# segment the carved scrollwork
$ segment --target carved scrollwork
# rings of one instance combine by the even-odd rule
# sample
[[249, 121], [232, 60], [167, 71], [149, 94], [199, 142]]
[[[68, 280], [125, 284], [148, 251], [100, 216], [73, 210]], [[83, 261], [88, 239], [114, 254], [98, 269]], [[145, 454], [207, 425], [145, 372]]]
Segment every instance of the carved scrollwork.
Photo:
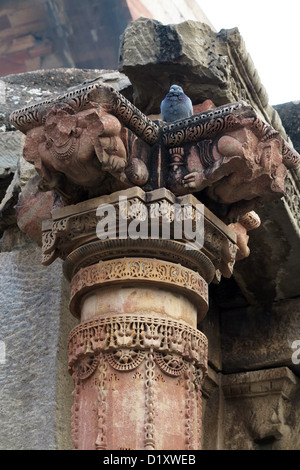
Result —
[[254, 118], [256, 115], [252, 107], [241, 101], [221, 106], [213, 110], [206, 111], [200, 114], [196, 115], [184, 120], [178, 121], [163, 127], [163, 132], [164, 144], [168, 147], [178, 147], [184, 143], [195, 142], [201, 139], [213, 137], [222, 131], [234, 129], [240, 127], [240, 122], [235, 116], [240, 113], [240, 116]]
[[171, 289], [175, 288], [179, 291], [188, 291], [191, 298], [196, 298], [199, 312], [201, 316], [204, 308], [207, 308], [208, 300], [208, 286], [205, 280], [197, 273], [180, 265], [159, 260], [143, 258], [130, 258], [124, 258], [107, 261], [101, 261], [94, 265], [83, 268], [74, 276], [71, 283], [70, 306], [71, 312], [77, 316], [77, 305], [83, 293], [87, 292], [91, 288], [109, 285], [123, 280], [123, 284], [133, 280], [136, 282], [147, 282], [149, 286], [153, 283], [166, 286]]

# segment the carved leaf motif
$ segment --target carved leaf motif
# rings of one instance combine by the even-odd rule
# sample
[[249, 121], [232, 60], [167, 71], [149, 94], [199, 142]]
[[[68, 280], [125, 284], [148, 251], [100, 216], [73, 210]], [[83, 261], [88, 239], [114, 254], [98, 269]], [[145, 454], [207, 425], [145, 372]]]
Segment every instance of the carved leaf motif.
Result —
[[118, 346], [131, 346], [136, 335], [136, 332], [128, 327], [129, 328], [125, 328], [125, 326], [121, 324], [118, 329], [114, 334], [116, 338], [117, 347]]

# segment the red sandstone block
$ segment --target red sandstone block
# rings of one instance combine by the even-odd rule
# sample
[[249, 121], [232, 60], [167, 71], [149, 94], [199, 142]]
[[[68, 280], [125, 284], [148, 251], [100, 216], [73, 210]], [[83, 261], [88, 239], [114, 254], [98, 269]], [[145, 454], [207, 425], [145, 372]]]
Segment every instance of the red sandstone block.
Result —
[[194, 114], [199, 114], [199, 113], [214, 109], [216, 108], [215, 104], [210, 100], [208, 99], [201, 103], [194, 106], [193, 105]]

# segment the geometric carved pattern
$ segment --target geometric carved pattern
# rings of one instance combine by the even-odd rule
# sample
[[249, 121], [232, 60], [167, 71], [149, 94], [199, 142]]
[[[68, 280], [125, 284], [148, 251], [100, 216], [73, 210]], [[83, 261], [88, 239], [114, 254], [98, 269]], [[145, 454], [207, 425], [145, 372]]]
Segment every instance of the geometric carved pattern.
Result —
[[171, 376], [178, 376], [182, 374], [186, 369], [187, 368], [187, 364], [183, 359], [182, 357], [176, 354], [164, 353], [156, 353], [155, 356], [155, 362], [157, 363], [161, 370], [162, 370], [167, 374]]
[[139, 366], [143, 362], [146, 352], [134, 349], [124, 348], [106, 354], [105, 357], [110, 366], [117, 370], [121, 371], [132, 370]]
[[93, 356], [85, 355], [80, 361], [77, 368], [77, 374], [78, 378], [82, 380], [87, 378], [94, 373], [98, 366], [99, 360]]

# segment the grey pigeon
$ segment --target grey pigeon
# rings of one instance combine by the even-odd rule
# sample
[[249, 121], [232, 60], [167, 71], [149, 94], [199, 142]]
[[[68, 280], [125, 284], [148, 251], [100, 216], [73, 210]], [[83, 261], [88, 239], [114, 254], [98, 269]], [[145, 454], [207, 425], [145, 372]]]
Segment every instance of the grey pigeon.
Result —
[[177, 120], [184, 119], [193, 115], [193, 109], [192, 102], [189, 97], [184, 94], [183, 90], [180, 86], [173, 84], [170, 88], [169, 92], [161, 103], [161, 116], [163, 121], [168, 122], [172, 122]]

